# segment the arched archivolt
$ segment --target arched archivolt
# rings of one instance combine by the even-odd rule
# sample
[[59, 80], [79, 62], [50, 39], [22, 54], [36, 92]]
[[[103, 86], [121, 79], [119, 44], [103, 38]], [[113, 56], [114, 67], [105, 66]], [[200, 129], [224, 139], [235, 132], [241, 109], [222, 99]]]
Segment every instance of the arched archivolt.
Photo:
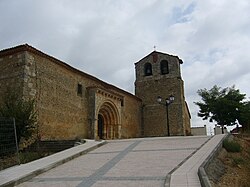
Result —
[[107, 101], [103, 103], [98, 110], [97, 114], [98, 116], [97, 127], [96, 131], [96, 136], [101, 139], [117, 139], [121, 137], [120, 132], [121, 125], [120, 118], [120, 114], [118, 109], [115, 104], [110, 101]]

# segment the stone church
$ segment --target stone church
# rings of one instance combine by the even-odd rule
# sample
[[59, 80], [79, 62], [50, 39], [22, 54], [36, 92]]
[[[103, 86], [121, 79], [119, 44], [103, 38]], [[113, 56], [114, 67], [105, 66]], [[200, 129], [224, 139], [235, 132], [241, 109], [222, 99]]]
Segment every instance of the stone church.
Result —
[[[190, 135], [190, 115], [188, 107], [185, 101], [183, 83], [181, 76], [180, 66], [183, 62], [178, 57], [155, 51], [135, 63], [136, 78], [135, 83], [135, 95], [121, 89], [113, 85], [107, 83], [93, 76], [83, 72], [27, 44], [23, 44], [12, 48], [6, 49], [0, 51], [0, 106], [3, 102], [3, 96], [10, 90], [19, 90], [20, 95], [25, 99], [31, 98], [35, 100], [35, 108], [37, 112], [37, 131], [38, 135], [41, 140], [71, 140], [87, 138], [96, 139], [116, 139], [137, 137], [186, 135]], [[170, 96], [174, 96], [174, 100], [170, 105], [160, 104], [157, 101], [157, 97], [161, 95], [164, 99]]]

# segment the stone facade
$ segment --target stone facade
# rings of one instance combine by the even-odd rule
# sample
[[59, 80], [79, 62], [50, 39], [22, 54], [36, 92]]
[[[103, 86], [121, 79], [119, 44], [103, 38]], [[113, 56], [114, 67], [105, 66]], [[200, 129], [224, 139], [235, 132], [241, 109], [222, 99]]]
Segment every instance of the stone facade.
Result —
[[[160, 76], [152, 77], [144, 77], [138, 63], [136, 67], [137, 78], [136, 83], [136, 96], [119, 88], [102, 81], [97, 78], [78, 70], [59, 60], [26, 44], [0, 51], [0, 105], [2, 102], [2, 96], [10, 90], [18, 90], [23, 98], [34, 98], [38, 117], [38, 135], [41, 140], [70, 140], [86, 138], [100, 139], [114, 139], [147, 136], [164, 136], [166, 131], [165, 127], [162, 122], [165, 120], [165, 108], [156, 104], [153, 96], [149, 97], [150, 93], [166, 95], [171, 93], [175, 94], [176, 100], [170, 107], [170, 122], [175, 125], [171, 125], [171, 135], [185, 135], [185, 133], [190, 128], [189, 117], [186, 118], [186, 127], [184, 123], [188, 108], [184, 101], [183, 82], [180, 77], [180, 69], [178, 59], [171, 57], [170, 70], [175, 70], [175, 73], [170, 73], [171, 79], [164, 79]], [[159, 59], [165, 58], [164, 54], [159, 54]], [[143, 59], [143, 63], [147, 58], [151, 58], [150, 55]], [[162, 85], [169, 89], [161, 89]], [[154, 128], [151, 128], [149, 124], [154, 124]], [[157, 69], [157, 62], [153, 67]], [[144, 95], [142, 94], [147, 90]]]
[[106, 83], [90, 75], [76, 69], [57, 59], [43, 53], [28, 45], [22, 45], [10, 49], [4, 50], [0, 52], [0, 77], [1, 95], [7, 92], [7, 88], [10, 89], [17, 87], [21, 90], [21, 95], [26, 98], [35, 98], [38, 117], [38, 129], [41, 140], [68, 140], [84, 138], [93, 138], [98, 139], [98, 115], [103, 118], [102, 124], [103, 132], [102, 138], [106, 139], [140, 137], [140, 128], [141, 100], [135, 96], [112, 85]]
[[[180, 65], [182, 62], [178, 57], [155, 51], [150, 54], [139, 61], [140, 62], [135, 63], [136, 74], [135, 89], [135, 95], [142, 99], [143, 108], [142, 123], [142, 132], [144, 136], [156, 136], [177, 135], [186, 135], [190, 134], [190, 114], [187, 105], [185, 101], [184, 92], [183, 81], [181, 77]], [[160, 105], [157, 101], [157, 97], [160, 96], [164, 99], [170, 97], [168, 96], [173, 95], [175, 99], [173, 103], [168, 106], [168, 112], [169, 124], [167, 118], [166, 106]], [[168, 124], [169, 126], [169, 134], [168, 131]]]

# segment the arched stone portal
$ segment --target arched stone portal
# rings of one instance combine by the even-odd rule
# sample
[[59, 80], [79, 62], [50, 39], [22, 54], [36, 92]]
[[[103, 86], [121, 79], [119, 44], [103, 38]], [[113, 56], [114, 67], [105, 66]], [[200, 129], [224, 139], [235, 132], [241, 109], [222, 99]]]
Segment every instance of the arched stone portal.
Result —
[[101, 106], [98, 112], [98, 121], [97, 130], [94, 132], [97, 132], [97, 136], [101, 139], [117, 139], [121, 137], [120, 132], [121, 126], [120, 121], [119, 112], [117, 108], [113, 103], [109, 102], [104, 102]]

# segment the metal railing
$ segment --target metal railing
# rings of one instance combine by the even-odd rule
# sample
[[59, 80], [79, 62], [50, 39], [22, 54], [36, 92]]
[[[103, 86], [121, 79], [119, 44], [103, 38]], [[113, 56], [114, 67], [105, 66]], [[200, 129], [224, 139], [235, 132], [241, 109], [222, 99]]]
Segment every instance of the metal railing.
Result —
[[15, 120], [14, 118], [4, 118], [0, 117], [0, 170], [4, 169], [6, 166], [4, 165], [9, 164], [6, 162], [12, 162], [13, 165], [20, 164], [19, 150], [18, 146], [17, 135], [16, 129]]

